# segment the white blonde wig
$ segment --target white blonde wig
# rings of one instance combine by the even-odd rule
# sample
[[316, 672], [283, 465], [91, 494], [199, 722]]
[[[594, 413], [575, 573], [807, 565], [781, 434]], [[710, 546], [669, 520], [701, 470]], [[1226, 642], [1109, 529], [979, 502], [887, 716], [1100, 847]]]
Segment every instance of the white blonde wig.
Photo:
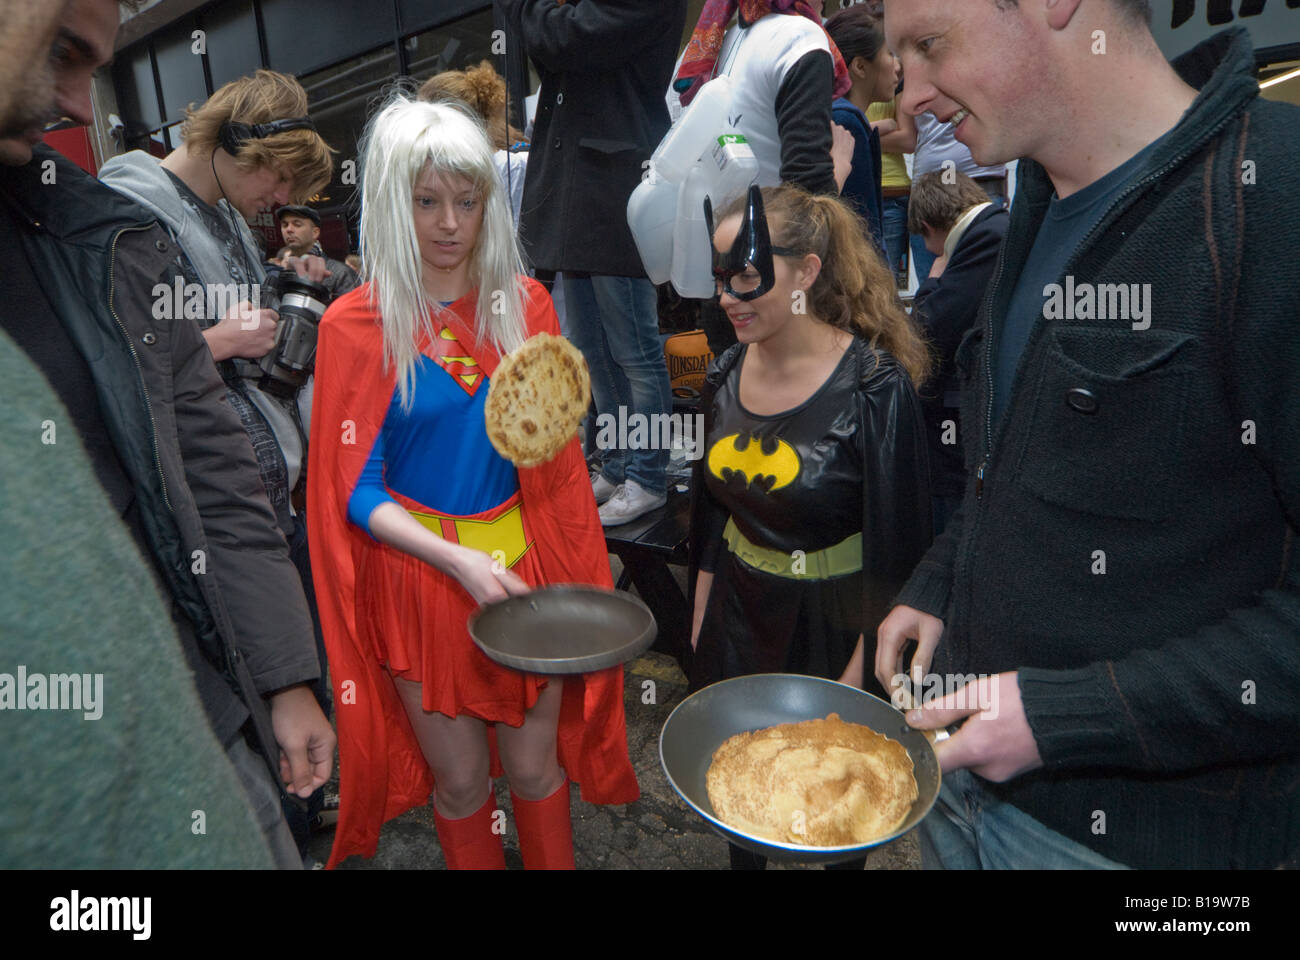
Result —
[[451, 102], [421, 102], [399, 92], [372, 118], [362, 142], [362, 206], [359, 249], [371, 284], [371, 302], [382, 318], [385, 369], [395, 368], [403, 408], [410, 409], [420, 336], [432, 337], [431, 313], [444, 309], [426, 295], [422, 282], [423, 265], [414, 225], [414, 185], [428, 167], [441, 176], [457, 175], [471, 182], [483, 204], [483, 222], [469, 262], [469, 280], [478, 290], [475, 325], [478, 342], [488, 341], [504, 354], [520, 345], [526, 337], [523, 267], [509, 205], [493, 161], [493, 148], [481, 121], [463, 104]]

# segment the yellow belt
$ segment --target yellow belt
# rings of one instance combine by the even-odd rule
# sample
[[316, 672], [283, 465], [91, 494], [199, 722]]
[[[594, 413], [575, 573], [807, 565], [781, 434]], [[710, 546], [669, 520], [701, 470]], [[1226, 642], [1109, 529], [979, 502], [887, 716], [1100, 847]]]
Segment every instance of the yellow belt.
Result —
[[439, 536], [465, 546], [491, 555], [508, 567], [513, 567], [530, 547], [523, 526], [521, 506], [517, 504], [493, 520], [464, 519], [413, 511], [407, 511], [427, 528]]
[[823, 580], [861, 571], [862, 533], [858, 532], [838, 543], [824, 549], [808, 553], [797, 551], [789, 553], [755, 545], [740, 532], [733, 519], [729, 518], [724, 529], [724, 539], [733, 554], [748, 565], [762, 572], [797, 580]]

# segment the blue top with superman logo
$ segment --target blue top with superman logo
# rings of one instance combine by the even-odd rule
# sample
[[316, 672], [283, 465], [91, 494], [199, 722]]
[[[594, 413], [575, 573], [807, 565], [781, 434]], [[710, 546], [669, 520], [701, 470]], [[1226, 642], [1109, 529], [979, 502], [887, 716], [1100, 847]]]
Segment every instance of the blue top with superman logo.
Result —
[[863, 527], [863, 456], [859, 413], [854, 397], [859, 377], [849, 349], [826, 381], [804, 404], [776, 415], [764, 416], [749, 412], [740, 401], [739, 384], [745, 348], [738, 361], [715, 395], [703, 471], [708, 492], [719, 507], [729, 513], [745, 538], [755, 545], [785, 552], [818, 550], [837, 544]]
[[348, 503], [348, 519], [369, 532], [370, 513], [381, 503], [393, 500], [390, 489], [438, 512], [456, 516], [472, 515], [497, 507], [518, 491], [516, 467], [497, 453], [487, 437], [484, 420], [488, 378], [459, 345], [449, 329], [444, 328], [437, 332], [435, 356], [419, 355], [410, 411], [402, 409], [399, 392], [395, 389], [384, 422]]

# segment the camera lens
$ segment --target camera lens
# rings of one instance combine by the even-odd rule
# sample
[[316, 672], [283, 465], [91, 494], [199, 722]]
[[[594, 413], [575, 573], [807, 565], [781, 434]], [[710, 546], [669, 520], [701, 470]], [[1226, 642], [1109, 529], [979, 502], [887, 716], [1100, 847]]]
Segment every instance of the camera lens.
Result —
[[325, 287], [296, 274], [280, 279], [281, 295], [276, 347], [258, 363], [264, 372], [261, 384], [264, 389], [281, 396], [292, 396], [306, 381], [313, 371], [319, 323], [330, 297]]

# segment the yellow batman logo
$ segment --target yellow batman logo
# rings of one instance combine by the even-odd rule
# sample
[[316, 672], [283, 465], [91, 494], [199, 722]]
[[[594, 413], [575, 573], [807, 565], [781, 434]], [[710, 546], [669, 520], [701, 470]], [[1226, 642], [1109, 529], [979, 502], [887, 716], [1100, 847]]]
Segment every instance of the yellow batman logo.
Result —
[[[788, 485], [799, 475], [801, 463], [796, 452], [786, 441], [773, 438], [758, 438], [733, 434], [723, 438], [713, 445], [708, 455], [707, 466], [714, 476], [727, 483], [732, 475], [743, 476], [747, 485], [755, 483], [766, 477], [768, 481], [759, 485], [769, 493]], [[766, 445], [771, 451], [764, 450]]]

